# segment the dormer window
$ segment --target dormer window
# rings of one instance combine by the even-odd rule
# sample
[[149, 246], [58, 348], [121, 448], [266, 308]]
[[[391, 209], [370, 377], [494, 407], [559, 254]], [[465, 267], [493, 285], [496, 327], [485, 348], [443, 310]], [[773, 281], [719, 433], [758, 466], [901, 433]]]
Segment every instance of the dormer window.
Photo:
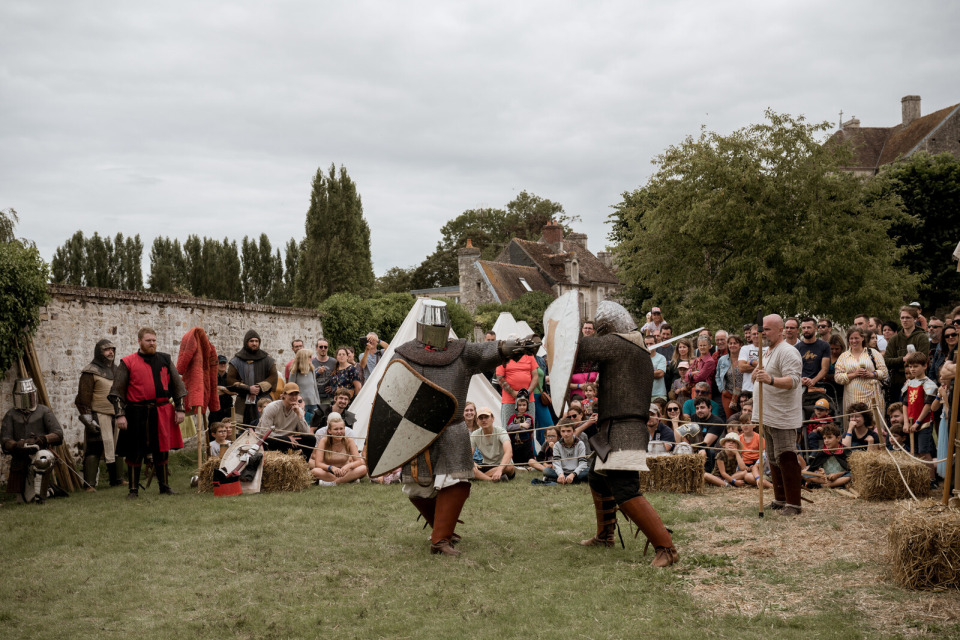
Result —
[[532, 292], [532, 289], [528, 283], [525, 278], [521, 277], [519, 279], [520, 284], [523, 286], [526, 291], [531, 292]]

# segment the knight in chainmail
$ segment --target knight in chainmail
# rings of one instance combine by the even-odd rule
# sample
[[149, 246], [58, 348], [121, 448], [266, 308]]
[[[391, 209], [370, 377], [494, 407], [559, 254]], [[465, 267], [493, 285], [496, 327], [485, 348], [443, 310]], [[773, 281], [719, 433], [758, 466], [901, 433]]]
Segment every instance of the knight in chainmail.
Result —
[[653, 507], [640, 492], [638, 466], [629, 452], [646, 451], [649, 434], [646, 424], [650, 406], [653, 378], [652, 362], [636, 324], [625, 308], [611, 301], [603, 301], [598, 306], [595, 322], [596, 335], [580, 337], [577, 355], [577, 362], [593, 361], [598, 364], [600, 382], [598, 392], [599, 413], [597, 434], [590, 439], [594, 452], [588, 478], [597, 518], [597, 533], [593, 538], [580, 542], [586, 546], [614, 546], [617, 508], [639, 527], [657, 551], [652, 566], [665, 568], [679, 560], [669, 532]]
[[108, 339], [99, 340], [95, 347], [93, 360], [81, 371], [75, 404], [80, 414], [80, 420], [84, 427], [84, 454], [83, 471], [88, 490], [93, 490], [98, 484], [99, 467], [101, 456], [106, 460], [110, 487], [124, 484], [118, 472], [115, 450], [119, 430], [116, 425], [113, 405], [107, 398], [112, 385], [116, 368], [115, 360], [116, 346]]
[[402, 475], [404, 493], [432, 527], [431, 554], [459, 555], [453, 546], [461, 539], [454, 531], [464, 504], [469, 495], [474, 466], [469, 435], [462, 413], [472, 376], [529, 353], [535, 353], [540, 345], [538, 339], [532, 337], [516, 341], [469, 343], [465, 340], [449, 340], [450, 325], [445, 303], [436, 301], [425, 301], [417, 326], [417, 338], [397, 347], [394, 359], [404, 360], [420, 375], [451, 393], [457, 400], [457, 412], [448, 426], [428, 449], [403, 466]]

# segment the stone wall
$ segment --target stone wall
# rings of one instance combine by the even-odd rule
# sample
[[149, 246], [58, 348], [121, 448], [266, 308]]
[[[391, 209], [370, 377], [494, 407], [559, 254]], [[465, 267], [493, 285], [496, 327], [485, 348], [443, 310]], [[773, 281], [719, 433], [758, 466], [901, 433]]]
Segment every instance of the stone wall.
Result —
[[[95, 343], [105, 336], [117, 344], [117, 359], [137, 350], [137, 332], [141, 326], [150, 326], [158, 332], [158, 350], [170, 353], [175, 363], [181, 337], [191, 328], [199, 326], [205, 330], [218, 352], [230, 357], [241, 348], [244, 334], [253, 327], [260, 334], [263, 348], [275, 358], [280, 369], [292, 356], [290, 342], [295, 336], [311, 346], [322, 333], [321, 314], [314, 310], [239, 303], [160, 294], [57, 285], [50, 285], [51, 302], [41, 310], [41, 321], [34, 343], [54, 412], [63, 427], [67, 443], [74, 448], [82, 439], [82, 428], [73, 405], [81, 369], [92, 359]], [[16, 374], [16, 368], [7, 371], [0, 386], [0, 416], [12, 407], [12, 389]], [[5, 479], [9, 457], [3, 456], [0, 479]]]

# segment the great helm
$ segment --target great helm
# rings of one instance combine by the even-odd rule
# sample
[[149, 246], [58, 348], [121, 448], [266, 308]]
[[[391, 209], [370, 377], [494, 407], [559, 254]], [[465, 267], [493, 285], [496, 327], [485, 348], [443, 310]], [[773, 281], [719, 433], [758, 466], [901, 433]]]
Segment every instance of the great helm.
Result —
[[421, 308], [417, 323], [417, 341], [436, 349], [446, 349], [451, 325], [445, 302], [432, 300], [424, 300], [421, 304]]
[[16, 409], [29, 412], [33, 411], [37, 408], [38, 402], [38, 394], [37, 389], [32, 378], [18, 378], [15, 382], [13, 390], [13, 404]]
[[606, 335], [612, 333], [628, 333], [637, 329], [636, 323], [626, 308], [615, 302], [608, 300], [604, 300], [598, 304], [594, 323], [597, 334], [602, 335]]

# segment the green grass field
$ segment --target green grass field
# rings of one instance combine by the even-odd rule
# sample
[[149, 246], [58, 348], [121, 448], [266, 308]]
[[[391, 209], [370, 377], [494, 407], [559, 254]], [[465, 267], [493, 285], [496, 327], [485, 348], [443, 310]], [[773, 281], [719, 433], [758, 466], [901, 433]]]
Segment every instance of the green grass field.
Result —
[[0, 634], [5, 638], [219, 637], [232, 638], [739, 638], [795, 638], [960, 637], [960, 597], [957, 593], [933, 594], [900, 590], [886, 578], [883, 540], [893, 505], [873, 504], [822, 494], [798, 521], [756, 517], [756, 491], [715, 489], [702, 496], [649, 495], [675, 536], [682, 563], [664, 572], [648, 568], [642, 543], [620, 519], [627, 549], [589, 549], [575, 544], [595, 530], [587, 487], [531, 487], [529, 473], [508, 484], [475, 485], [463, 515], [461, 558], [429, 556], [427, 534], [397, 485], [383, 487], [367, 483], [295, 493], [217, 498], [190, 492], [191, 461], [176, 454], [171, 463], [177, 496], [157, 496], [155, 483], [136, 501], [126, 501], [124, 487], [48, 501], [47, 505], [16, 505], [6, 497], [0, 508], [3, 554], [0, 588]]

